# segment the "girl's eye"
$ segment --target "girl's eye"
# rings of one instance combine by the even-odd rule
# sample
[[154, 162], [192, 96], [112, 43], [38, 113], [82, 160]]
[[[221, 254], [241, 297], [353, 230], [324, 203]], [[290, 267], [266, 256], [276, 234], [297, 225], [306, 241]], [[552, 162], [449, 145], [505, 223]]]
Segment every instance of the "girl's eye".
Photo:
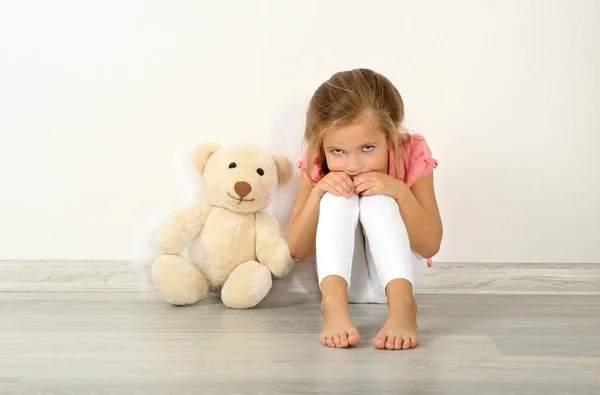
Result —
[[337, 155], [341, 154], [343, 152], [341, 151], [343, 150], [336, 149], [332, 150], [333, 153]]
[[363, 149], [365, 152], [369, 152], [373, 150], [374, 148], [374, 146], [367, 146], [363, 147]]

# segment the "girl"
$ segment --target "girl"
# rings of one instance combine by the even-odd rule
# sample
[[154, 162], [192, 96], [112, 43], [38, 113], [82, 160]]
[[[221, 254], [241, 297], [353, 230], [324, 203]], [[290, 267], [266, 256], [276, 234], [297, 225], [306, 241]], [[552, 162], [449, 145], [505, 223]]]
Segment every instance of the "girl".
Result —
[[437, 165], [424, 139], [418, 135], [410, 135], [402, 130], [404, 107], [401, 95], [386, 77], [366, 68], [336, 73], [318, 88], [310, 102], [306, 120], [305, 138], [308, 148], [298, 166], [302, 173], [298, 197], [288, 225], [288, 241], [291, 254], [295, 259], [304, 260], [316, 253], [318, 280], [322, 295], [321, 309], [324, 316], [324, 328], [321, 335], [321, 343], [330, 347], [346, 347], [358, 344], [360, 337], [349, 312], [348, 303], [388, 303], [388, 319], [372, 343], [379, 349], [408, 349], [418, 345], [416, 317], [417, 307], [413, 296], [432, 257], [438, 252], [442, 237], [442, 225], [434, 191], [432, 171]]

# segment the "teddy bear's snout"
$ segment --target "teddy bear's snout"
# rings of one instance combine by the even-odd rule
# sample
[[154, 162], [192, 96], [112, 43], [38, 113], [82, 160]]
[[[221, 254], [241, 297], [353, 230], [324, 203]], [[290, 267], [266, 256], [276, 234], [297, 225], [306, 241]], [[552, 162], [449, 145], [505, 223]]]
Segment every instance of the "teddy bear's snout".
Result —
[[252, 191], [252, 188], [250, 184], [246, 182], [236, 182], [234, 186], [235, 193], [236, 192], [239, 196], [239, 197], [243, 199], [245, 197]]

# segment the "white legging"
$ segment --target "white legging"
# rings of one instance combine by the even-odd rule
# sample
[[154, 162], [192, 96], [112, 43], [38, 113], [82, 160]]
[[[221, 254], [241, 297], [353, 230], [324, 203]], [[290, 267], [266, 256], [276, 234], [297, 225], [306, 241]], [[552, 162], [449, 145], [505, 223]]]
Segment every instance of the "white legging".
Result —
[[348, 294], [350, 303], [387, 303], [385, 288], [390, 281], [401, 278], [410, 281], [415, 292], [421, 284], [427, 265], [426, 260], [418, 254], [411, 250], [406, 228], [394, 199], [385, 195], [377, 195], [362, 197], [355, 195], [351, 198], [340, 197], [327, 193], [321, 199], [316, 241], [316, 255], [319, 286], [324, 278], [331, 275], [336, 275], [345, 279], [349, 285]]

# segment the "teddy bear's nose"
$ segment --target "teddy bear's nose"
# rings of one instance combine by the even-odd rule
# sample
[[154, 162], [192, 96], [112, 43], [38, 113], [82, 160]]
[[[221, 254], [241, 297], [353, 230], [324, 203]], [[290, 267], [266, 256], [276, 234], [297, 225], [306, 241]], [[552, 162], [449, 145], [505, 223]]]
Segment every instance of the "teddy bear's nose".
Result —
[[251, 192], [252, 188], [250, 184], [246, 182], [237, 182], [234, 186], [235, 192], [241, 197], [239, 198], [243, 198], [246, 196]]

